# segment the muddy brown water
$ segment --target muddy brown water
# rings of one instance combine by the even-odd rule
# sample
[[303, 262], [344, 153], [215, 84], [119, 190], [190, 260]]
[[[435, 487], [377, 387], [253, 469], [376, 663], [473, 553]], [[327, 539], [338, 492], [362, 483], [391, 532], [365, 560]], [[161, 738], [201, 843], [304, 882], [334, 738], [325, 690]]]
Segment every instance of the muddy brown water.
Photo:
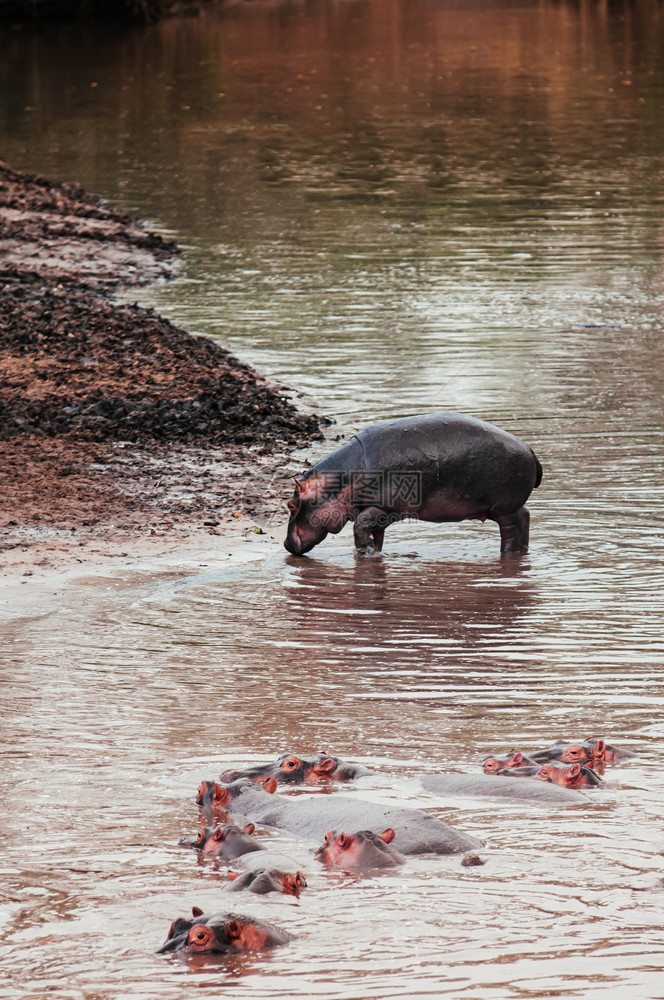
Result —
[[[532, 546], [524, 560], [500, 561], [495, 525], [404, 525], [388, 530], [384, 559], [356, 563], [348, 530], [297, 562], [276, 545], [249, 561], [212, 548], [198, 569], [122, 569], [52, 593], [38, 606], [3, 607], [3, 807], [2, 996], [28, 998], [195, 997], [202, 989], [259, 998], [522, 997], [663, 997], [663, 751], [662, 297], [664, 236], [664, 16], [658, 4], [332, 1], [313, 4], [258, 2], [117, 35], [105, 28], [2, 33], [2, 154], [14, 166], [81, 184], [158, 225], [185, 247], [181, 279], [140, 294], [185, 328], [215, 337], [338, 420], [331, 437], [382, 417], [454, 408], [496, 422], [532, 443], [544, 466], [545, 480], [532, 499]], [[319, 747], [376, 768], [379, 775], [347, 793], [423, 806], [485, 841], [485, 867], [465, 870], [456, 858], [417, 858], [395, 872], [367, 878], [318, 871], [308, 845], [280, 833], [269, 838], [300, 861], [310, 883], [300, 900], [231, 896], [233, 908], [269, 919], [300, 936], [272, 954], [195, 966], [154, 955], [172, 918], [193, 906], [222, 909], [223, 871], [173, 846], [196, 828], [193, 789], [226, 766]], [[593, 734], [638, 751], [640, 759], [607, 771], [607, 785], [572, 810], [433, 796], [417, 785], [417, 772], [473, 768], [489, 752]]]

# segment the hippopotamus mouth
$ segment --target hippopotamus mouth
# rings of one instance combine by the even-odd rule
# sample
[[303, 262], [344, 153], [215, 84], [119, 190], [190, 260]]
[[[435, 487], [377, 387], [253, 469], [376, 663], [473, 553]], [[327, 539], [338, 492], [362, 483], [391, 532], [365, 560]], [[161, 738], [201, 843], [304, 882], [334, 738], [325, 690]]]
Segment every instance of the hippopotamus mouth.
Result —
[[289, 553], [295, 556], [300, 556], [313, 549], [320, 539], [314, 538], [304, 541], [297, 527], [294, 524], [288, 531], [287, 537], [284, 542], [285, 547]]

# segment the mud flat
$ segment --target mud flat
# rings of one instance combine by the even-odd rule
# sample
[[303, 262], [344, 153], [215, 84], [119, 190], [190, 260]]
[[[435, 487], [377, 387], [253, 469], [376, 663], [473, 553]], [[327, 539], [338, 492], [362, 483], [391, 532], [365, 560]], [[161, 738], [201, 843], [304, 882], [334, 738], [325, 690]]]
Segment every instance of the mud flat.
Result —
[[286, 388], [271, 383], [215, 343], [180, 330], [152, 310], [112, 300], [113, 291], [173, 277], [177, 269], [178, 249], [133, 219], [107, 209], [100, 200], [77, 187], [14, 171], [0, 162], [0, 496], [0, 553], [6, 579], [38, 576], [50, 568], [74, 567], [113, 558], [221, 545], [205, 535], [227, 535], [223, 548], [243, 539], [257, 540], [274, 525], [280, 540], [289, 477], [303, 466], [288, 459], [291, 452], [321, 435], [319, 418], [296, 409]]

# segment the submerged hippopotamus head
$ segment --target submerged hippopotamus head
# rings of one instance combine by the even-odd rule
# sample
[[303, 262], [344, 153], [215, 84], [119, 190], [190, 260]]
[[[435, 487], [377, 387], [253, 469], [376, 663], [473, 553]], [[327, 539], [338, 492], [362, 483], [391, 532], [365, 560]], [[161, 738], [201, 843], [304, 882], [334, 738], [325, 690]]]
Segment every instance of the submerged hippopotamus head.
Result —
[[257, 894], [267, 894], [271, 892], [277, 892], [293, 896], [299, 899], [302, 889], [307, 887], [307, 883], [301, 872], [291, 873], [283, 872], [273, 868], [266, 868], [240, 873], [228, 872], [230, 881], [226, 891], [247, 891]]
[[260, 783], [266, 778], [272, 777], [279, 783], [314, 783], [327, 780], [350, 780], [361, 775], [370, 773], [368, 770], [358, 765], [349, 764], [342, 760], [321, 752], [312, 759], [301, 758], [293, 754], [283, 754], [276, 762], [259, 765], [242, 770], [226, 770], [220, 776], [220, 781], [227, 783], [245, 777]]
[[[224, 787], [213, 781], [205, 780], [200, 783], [197, 790], [196, 802], [200, 809], [201, 813], [207, 820], [213, 817], [227, 817], [229, 811], [232, 807], [234, 797], [241, 789], [241, 782], [238, 782], [238, 788], [230, 787]], [[273, 776], [265, 778], [256, 778], [255, 781], [266, 791], [272, 793], [277, 789], [277, 782]]]
[[392, 844], [395, 834], [394, 829], [388, 828], [379, 835], [370, 830], [359, 831], [354, 834], [338, 833], [333, 830], [327, 832], [323, 845], [315, 852], [314, 857], [326, 865], [350, 869], [365, 869], [396, 866], [405, 863], [405, 858]]
[[178, 846], [192, 848], [225, 860], [230, 860], [252, 852], [265, 849], [251, 836], [255, 829], [254, 823], [250, 823], [241, 828], [233, 824], [222, 823], [213, 828], [205, 827], [200, 828], [195, 838], [186, 838], [180, 841]]
[[284, 546], [292, 555], [301, 556], [325, 539], [328, 533], [338, 533], [353, 515], [353, 509], [350, 500], [350, 487], [346, 485], [340, 488], [340, 475], [318, 472], [295, 480], [295, 490], [287, 505], [290, 514]]
[[189, 954], [227, 954], [260, 951], [289, 942], [293, 936], [287, 932], [260, 921], [234, 914], [218, 914], [206, 915], [197, 906], [192, 911], [192, 918], [177, 918], [171, 925], [167, 938], [157, 953], [182, 952]]
[[556, 761], [551, 761], [541, 766], [536, 774], [536, 778], [566, 787], [577, 788], [586, 788], [596, 786], [602, 783], [600, 776], [591, 768], [578, 763], [567, 764]]
[[501, 769], [518, 768], [533, 765], [535, 762], [520, 752], [513, 749], [507, 754], [497, 757], [490, 756], [484, 759], [483, 764], [483, 772], [489, 774], [497, 774]]

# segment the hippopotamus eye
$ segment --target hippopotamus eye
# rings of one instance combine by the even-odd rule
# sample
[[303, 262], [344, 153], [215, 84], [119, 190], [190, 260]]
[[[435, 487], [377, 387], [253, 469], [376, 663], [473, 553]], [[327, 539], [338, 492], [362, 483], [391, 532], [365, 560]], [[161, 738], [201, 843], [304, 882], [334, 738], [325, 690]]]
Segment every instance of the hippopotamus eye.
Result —
[[287, 502], [287, 506], [289, 510], [292, 514], [296, 514], [299, 506], [297, 500], [292, 499]]
[[196, 840], [197, 845], [198, 844], [202, 843], [205, 839], [205, 831], [202, 827], [198, 832]]
[[286, 770], [291, 770], [295, 769], [300, 766], [300, 761], [298, 757], [293, 756], [285, 759], [281, 764], [281, 769]]

